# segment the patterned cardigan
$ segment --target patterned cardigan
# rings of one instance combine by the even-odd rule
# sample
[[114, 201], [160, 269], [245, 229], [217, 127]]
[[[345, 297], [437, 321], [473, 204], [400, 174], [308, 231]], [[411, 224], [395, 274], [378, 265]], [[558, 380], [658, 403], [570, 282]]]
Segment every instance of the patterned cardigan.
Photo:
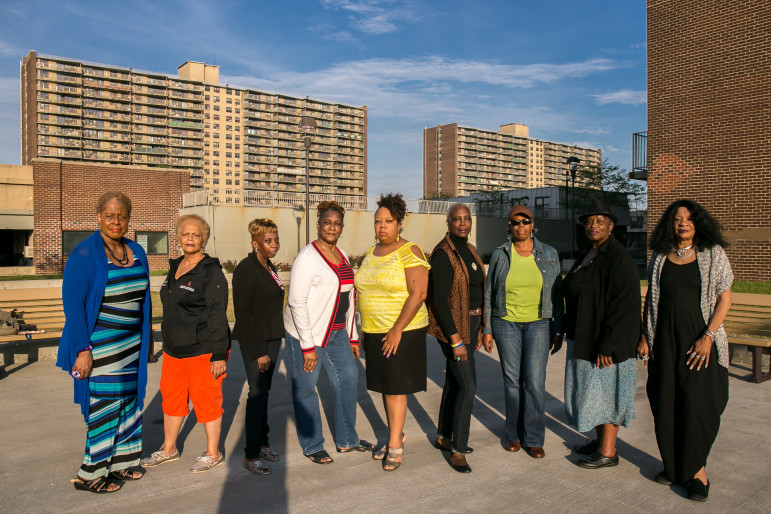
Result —
[[[734, 276], [725, 251], [721, 246], [717, 245], [709, 249], [697, 249], [696, 258], [701, 278], [701, 310], [705, 323], [708, 324], [716, 305], [718, 296], [731, 288]], [[660, 275], [666, 258], [665, 254], [653, 253], [646, 273], [649, 285], [644, 308], [643, 323], [643, 331], [646, 335], [650, 351], [652, 353], [656, 328], [658, 305], [660, 294]], [[719, 364], [725, 367], [729, 366], [729, 359], [727, 335], [722, 323], [715, 336]]]

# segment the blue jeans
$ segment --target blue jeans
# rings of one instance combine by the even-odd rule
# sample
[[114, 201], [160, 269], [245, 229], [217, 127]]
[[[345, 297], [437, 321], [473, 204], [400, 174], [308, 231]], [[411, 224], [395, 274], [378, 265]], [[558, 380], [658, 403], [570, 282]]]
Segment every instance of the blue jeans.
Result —
[[549, 352], [549, 319], [544, 319], [523, 323], [511, 322], [499, 317], [492, 317], [491, 328], [498, 350], [503, 374], [506, 408], [506, 437], [508, 441], [518, 441], [525, 447], [543, 447], [545, 436], [545, 391], [546, 369]]
[[342, 448], [355, 446], [360, 442], [355, 428], [358, 372], [346, 330], [335, 330], [331, 335], [325, 348], [315, 347], [318, 358], [317, 365], [311, 373], [303, 370], [304, 359], [299, 340], [286, 333], [286, 342], [290, 352], [293, 403], [298, 437], [303, 453], [307, 456], [323, 449], [324, 441], [322, 433], [322, 423], [316, 386], [321, 367], [323, 367], [331, 383], [334, 392], [335, 434], [335, 444]]

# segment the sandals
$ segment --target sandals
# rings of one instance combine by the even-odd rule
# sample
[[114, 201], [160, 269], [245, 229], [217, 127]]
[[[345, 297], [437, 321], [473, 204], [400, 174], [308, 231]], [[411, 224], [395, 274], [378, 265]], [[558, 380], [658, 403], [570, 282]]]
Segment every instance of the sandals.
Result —
[[275, 462], [280, 460], [280, 455], [275, 452], [268, 446], [260, 447], [260, 459], [268, 461]]
[[[90, 480], [85, 480], [79, 477], [71, 480], [75, 488], [75, 489], [100, 494], [104, 494], [117, 492], [122, 488], [122, 484], [119, 484], [105, 477], [100, 477]], [[112, 490], [108, 489], [110, 485], [115, 485], [119, 488]]]
[[[146, 471], [141, 467], [137, 467], [133, 468], [129, 468], [121, 470], [109, 472], [109, 477], [114, 479], [126, 481], [132, 481], [141, 479], [144, 475]], [[135, 473], [139, 473], [139, 477], [135, 477]]]
[[245, 460], [243, 463], [244, 468], [257, 475], [267, 475], [271, 473], [271, 469], [265, 465], [262, 460], [248, 461]]
[[[402, 462], [394, 459], [403, 455], [403, 448], [398, 448], [388, 447], [388, 453], [386, 457], [383, 461], [383, 470], [388, 472], [393, 471], [399, 468]], [[386, 467], [390, 465], [390, 468]]]
[[346, 453], [355, 451], [357, 452], [374, 451], [377, 447], [373, 444], [364, 440], [360, 440], [355, 446], [347, 447], [336, 447], [337, 453]]
[[[388, 453], [387, 445], [385, 445], [379, 449], [373, 452], [372, 458], [375, 460], [384, 460]], [[405, 446], [407, 439], [405, 434], [403, 432], [402, 437], [402, 448]]]
[[[319, 464], [330, 464], [334, 461], [326, 451], [322, 449], [311, 454], [304, 455], [313, 462]], [[330, 460], [323, 460], [328, 459]]]

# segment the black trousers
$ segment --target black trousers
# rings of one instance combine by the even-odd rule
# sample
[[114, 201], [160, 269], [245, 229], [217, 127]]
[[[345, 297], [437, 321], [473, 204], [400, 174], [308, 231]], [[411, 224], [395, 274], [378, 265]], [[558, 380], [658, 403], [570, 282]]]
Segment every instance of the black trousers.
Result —
[[246, 349], [242, 346], [241, 352], [247, 377], [247, 381], [249, 388], [246, 404], [245, 415], [245, 432], [246, 438], [245, 459], [255, 459], [260, 457], [260, 447], [269, 446], [268, 435], [269, 429], [267, 412], [269, 393], [280, 347], [281, 340], [266, 341], [269, 356], [271, 361], [270, 365], [266, 371], [260, 372], [257, 360], [250, 360]]
[[467, 449], [470, 429], [470, 421], [476, 389], [476, 381], [474, 351], [480, 328], [481, 316], [470, 316], [470, 333], [471, 341], [464, 341], [468, 356], [466, 361], [460, 363], [454, 359], [452, 349], [448, 343], [440, 343], [443, 352], [446, 359], [446, 370], [445, 381], [440, 406], [437, 435], [452, 442], [452, 450], [458, 453], [465, 453]]

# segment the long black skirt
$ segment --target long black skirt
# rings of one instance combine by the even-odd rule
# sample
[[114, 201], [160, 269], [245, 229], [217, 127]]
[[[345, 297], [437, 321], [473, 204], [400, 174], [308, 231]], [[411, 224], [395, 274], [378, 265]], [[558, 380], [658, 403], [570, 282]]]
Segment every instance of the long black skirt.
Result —
[[396, 353], [387, 358], [383, 355], [382, 346], [382, 340], [385, 334], [376, 334], [364, 333], [363, 338], [366, 362], [366, 377], [368, 389], [382, 394], [397, 395], [410, 394], [420, 391], [425, 391], [427, 387], [427, 370], [426, 341], [427, 327], [403, 332]]
[[686, 365], [688, 349], [704, 334], [706, 324], [700, 309], [700, 276], [697, 261], [680, 266], [667, 260], [661, 272], [657, 326], [652, 355], [648, 369], [647, 392], [654, 418], [656, 438], [666, 474], [676, 483], [686, 483], [705, 465], [720, 426], [720, 419], [728, 400], [728, 370], [718, 363], [717, 349], [713, 343], [708, 367], [690, 369]]

